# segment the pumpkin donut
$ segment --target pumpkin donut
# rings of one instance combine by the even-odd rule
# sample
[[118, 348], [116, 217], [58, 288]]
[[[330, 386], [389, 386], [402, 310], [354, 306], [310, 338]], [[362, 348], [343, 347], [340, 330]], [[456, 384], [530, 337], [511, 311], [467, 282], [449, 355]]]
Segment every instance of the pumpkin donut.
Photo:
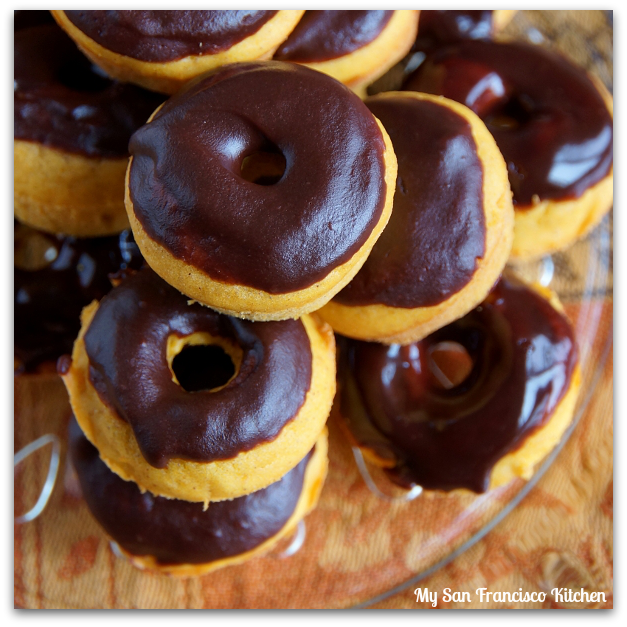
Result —
[[296, 466], [312, 447], [326, 423], [335, 391], [335, 354], [333, 334], [325, 324], [308, 315], [301, 319], [268, 323], [256, 323], [225, 316], [188, 300], [146, 267], [126, 279], [99, 302], [86, 307], [82, 316], [82, 327], [70, 359], [62, 357], [58, 364], [78, 423], [113, 472], [158, 496], [205, 503], [239, 497], [270, 485]]
[[123, 554], [136, 566], [176, 576], [199, 576], [226, 566], [242, 563], [267, 552], [282, 538], [287, 537], [304, 517], [315, 508], [327, 471], [327, 441], [326, 430], [318, 439], [313, 449], [290, 471], [275, 483], [252, 494], [229, 501], [212, 503], [205, 512], [201, 504], [168, 499], [141, 492], [135, 484], [124, 481], [110, 470], [99, 457], [97, 450], [86, 438], [73, 419], [70, 425], [70, 455], [87, 504], [93, 516], [117, 544]]
[[150, 266], [170, 284], [197, 301], [223, 313], [253, 320], [272, 320], [293, 318], [318, 309], [351, 280], [364, 262], [391, 215], [397, 164], [387, 133], [361, 100], [347, 88], [324, 74], [296, 64], [268, 61], [229, 65], [209, 73], [168, 100], [131, 139], [126, 201], [130, 223], [140, 248]]
[[128, 160], [128, 142], [131, 135], [163, 101], [162, 96], [108, 79], [82, 55], [71, 40], [54, 24], [19, 29], [15, 34], [14, 106], [14, 207], [16, 217], [22, 222], [43, 231], [81, 237], [112, 235], [129, 227], [124, 206], [124, 178]]
[[560, 55], [532, 44], [465, 41], [454, 45], [435, 49], [406, 81], [405, 89], [442, 95], [465, 104], [481, 117], [494, 137], [507, 163], [515, 210], [515, 229], [512, 256], [518, 258], [533, 258], [565, 248], [587, 234], [613, 206], [613, 139], [612, 98], [601, 83]]
[[364, 265], [351, 282], [318, 312], [338, 333], [357, 339], [389, 343], [407, 343], [416, 341], [469, 312], [483, 300], [499, 278], [509, 256], [513, 234], [513, 208], [505, 163], [493, 139], [479, 118], [465, 107], [445, 98], [409, 92], [387, 92], [367, 99], [365, 103], [389, 132], [398, 162], [398, 176], [392, 217]]
[[281, 44], [274, 55], [275, 59], [303, 64], [333, 77], [360, 93], [365, 91], [365, 87], [381, 76], [408, 53], [417, 33], [419, 11], [409, 10], [383, 11], [351, 11], [330, 10], [326, 11], [307, 11], [287, 40]]
[[339, 411], [351, 439], [373, 463], [384, 468], [391, 480], [406, 489], [419, 484], [425, 489], [447, 491], [462, 489], [480, 492], [503, 485], [515, 477], [530, 478], [536, 466], [556, 445], [571, 422], [581, 382], [577, 348], [573, 331], [555, 296], [543, 288], [530, 288], [512, 276], [504, 276], [483, 303], [467, 315], [420, 341], [407, 346], [374, 344], [350, 340], [340, 340]]
[[149, 89], [171, 94], [191, 79], [207, 71], [223, 65], [244, 61], [270, 58], [279, 44], [285, 40], [303, 15], [303, 10], [257, 11], [224, 10], [220, 11], [204, 10], [182, 11], [173, 10], [129, 11], [66, 11], [54, 10], [53, 14], [58, 23], [72, 38], [86, 55], [112, 77], [137, 84]]

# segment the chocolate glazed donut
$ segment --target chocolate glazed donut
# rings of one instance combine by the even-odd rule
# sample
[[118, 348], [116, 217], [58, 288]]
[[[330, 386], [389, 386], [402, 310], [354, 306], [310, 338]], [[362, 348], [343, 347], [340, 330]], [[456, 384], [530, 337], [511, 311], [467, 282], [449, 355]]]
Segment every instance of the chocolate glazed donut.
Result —
[[[126, 203], [131, 224], [143, 254], [156, 272], [186, 295], [224, 313], [259, 320], [290, 318], [317, 309], [354, 276], [381, 232], [391, 212], [396, 162], [386, 133], [361, 100], [336, 81], [320, 73], [298, 65], [273, 61], [231, 65], [212, 72], [169, 99], [131, 139]], [[283, 165], [274, 177], [247, 178], [246, 167], [257, 159]]]
[[14, 238], [15, 259], [14, 278], [14, 348], [16, 373], [36, 372], [50, 363], [53, 371], [55, 362], [62, 354], [71, 352], [73, 343], [80, 329], [80, 311], [95, 299], [99, 299], [112, 289], [111, 276], [141, 268], [143, 260], [129, 230], [124, 231], [118, 236], [82, 239], [49, 235], [16, 223]]
[[[570, 422], [579, 384], [578, 354], [572, 329], [564, 316], [547, 300], [512, 277], [504, 277], [481, 305], [464, 317], [415, 344], [386, 346], [343, 339], [340, 346], [342, 357], [340, 367], [341, 411], [353, 439], [383, 465], [393, 480], [403, 486], [420, 485], [427, 489], [446, 490], [465, 488], [478, 492], [505, 482], [515, 475], [530, 476], [535, 463], [555, 445]], [[454, 365], [443, 366], [442, 353]], [[498, 469], [505, 455], [512, 461]]]
[[16, 218], [36, 229], [80, 237], [90, 237], [116, 234], [129, 227], [124, 207], [124, 179], [128, 158], [128, 142], [132, 133], [143, 124], [164, 98], [135, 86], [121, 83], [108, 78], [82, 54], [57, 25], [51, 24], [22, 29], [15, 33], [14, 112], [14, 204]]
[[485, 125], [468, 108], [445, 98], [410, 92], [385, 92], [364, 101], [390, 134], [398, 163], [398, 176], [391, 219], [359, 273], [319, 313], [337, 332], [355, 339], [404, 344], [418, 340], [467, 313], [483, 300], [500, 276], [511, 249], [514, 217], [505, 163]]
[[147, 267], [128, 277], [98, 303], [93, 303], [83, 311], [81, 331], [75, 343], [71, 359], [62, 357], [57, 365], [69, 393], [74, 414], [89, 440], [98, 448], [102, 458], [114, 472], [159, 496], [205, 503], [236, 498], [270, 485], [292, 469], [314, 445], [326, 422], [335, 392], [335, 350], [332, 329], [309, 315], [297, 320], [257, 323], [229, 317], [191, 302]]
[[612, 203], [613, 141], [612, 101], [605, 88], [563, 57], [532, 44], [466, 41], [435, 49], [406, 81], [404, 89], [441, 95], [465, 104], [480, 116], [494, 137], [507, 163], [517, 219], [513, 255], [523, 257], [534, 256], [564, 247], [591, 229], [610, 208]]
[[[262, 443], [274, 440], [287, 422], [293, 419], [304, 402], [311, 383], [311, 351], [306, 331], [299, 320], [259, 324], [228, 317], [199, 306], [191, 306], [153, 272], [146, 269], [125, 281], [102, 301], [84, 337], [91, 381], [103, 401], [114, 408], [120, 417], [131, 425], [143, 456], [153, 466], [163, 469], [172, 458], [204, 462], [229, 459]], [[170, 337], [186, 338], [195, 334], [207, 334], [237, 348], [238, 373], [220, 388], [190, 392], [173, 378], [173, 367], [165, 357]]]
[[92, 514], [130, 559], [137, 565], [176, 575], [198, 575], [232, 564], [239, 563], [268, 550], [277, 541], [291, 531], [296, 523], [315, 506], [326, 473], [326, 437], [321, 437], [316, 445], [296, 467], [275, 483], [250, 495], [212, 505], [204, 512], [202, 504], [164, 498], [141, 492], [132, 482], [124, 481], [109, 470], [99, 457], [97, 450], [85, 437], [73, 418], [68, 432], [71, 458], [79, 479], [84, 497]]
[[366, 97], [365, 88], [405, 56], [416, 36], [419, 11], [402, 10], [392, 11], [353, 11], [329, 10], [325, 11], [307, 11], [292, 33], [275, 52], [274, 59], [302, 64], [329, 75], [347, 85], [362, 97]]
[[179, 11], [67, 11], [53, 10], [52, 14], [59, 24], [72, 38], [84, 53], [110, 76], [126, 82], [132, 82], [152, 90], [170, 94], [174, 93], [190, 80], [212, 69], [237, 62], [271, 58], [275, 50], [287, 37], [304, 14], [304, 10], [256, 11], [215, 11], [207, 10]]

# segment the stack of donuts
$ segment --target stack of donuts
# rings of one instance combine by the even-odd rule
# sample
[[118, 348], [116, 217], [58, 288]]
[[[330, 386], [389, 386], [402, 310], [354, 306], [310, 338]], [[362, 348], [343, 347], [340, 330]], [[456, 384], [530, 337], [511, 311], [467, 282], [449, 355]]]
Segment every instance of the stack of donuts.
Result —
[[[523, 282], [505, 267], [509, 259], [542, 256], [569, 245], [597, 223], [612, 204], [612, 107], [610, 94], [568, 60], [531, 45], [492, 41], [512, 12], [369, 11], [52, 11], [16, 16], [15, 61], [16, 370], [30, 373], [56, 357], [75, 417], [70, 430], [71, 455], [90, 511], [134, 564], [177, 575], [196, 575], [261, 554], [289, 535], [317, 502], [327, 471], [327, 420], [333, 409], [351, 442], [400, 489], [483, 491], [530, 473], [570, 425], [581, 379], [574, 334], [554, 294]], [[423, 60], [399, 90], [366, 97], [367, 87], [398, 62], [418, 56]]]

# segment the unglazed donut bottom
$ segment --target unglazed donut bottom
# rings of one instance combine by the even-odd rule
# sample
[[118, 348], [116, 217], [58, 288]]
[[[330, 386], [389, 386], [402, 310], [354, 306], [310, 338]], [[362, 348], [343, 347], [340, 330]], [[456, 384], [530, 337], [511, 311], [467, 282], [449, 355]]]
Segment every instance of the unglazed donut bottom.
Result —
[[64, 11], [53, 10], [52, 13], [57, 22], [75, 42], [83, 53], [112, 77], [124, 82], [131, 82], [151, 90], [169, 94], [173, 94], [184, 84], [196, 76], [217, 67], [236, 62], [271, 58], [277, 47], [284, 41], [303, 15], [304, 10], [281, 10], [261, 27], [257, 32], [224, 51], [211, 55], [188, 56], [175, 61], [163, 62], [147, 62], [110, 51], [87, 36], [68, 19]]
[[84, 337], [99, 306], [94, 302], [83, 310], [81, 331], [75, 343], [70, 370], [61, 373], [70, 396], [70, 401], [77, 420], [88, 439], [98, 448], [101, 457], [111, 470], [124, 479], [135, 482], [142, 491], [148, 490], [158, 496], [202, 503], [236, 498], [266, 487], [276, 481], [297, 464], [312, 447], [323, 429], [329, 414], [335, 392], [335, 346], [333, 334], [328, 326], [313, 316], [303, 316], [302, 321], [310, 341], [312, 356], [311, 384], [305, 400], [295, 417], [287, 423], [275, 439], [261, 444], [232, 458], [205, 463], [172, 458], [163, 470], [150, 465], [142, 455], [130, 425], [119, 417], [115, 411], [102, 401], [89, 376], [89, 359], [85, 349]]
[[385, 73], [408, 53], [416, 37], [420, 11], [410, 10], [396, 10], [388, 23], [374, 40], [355, 51], [335, 59], [315, 62], [303, 62], [302, 64], [329, 75], [350, 87], [360, 96], [365, 97], [367, 86]]
[[[126, 185], [126, 207], [133, 234], [148, 264], [165, 280], [192, 299], [221, 313], [256, 321], [294, 319], [321, 308], [355, 276], [369, 254], [391, 216], [397, 168], [393, 147], [383, 126], [345, 86], [319, 72], [288, 62], [268, 61], [233, 65], [206, 75], [201, 81], [178, 93], [154, 113], [147, 124], [133, 136]], [[283, 85], [291, 86], [302, 94], [324, 91], [323, 105], [295, 113], [312, 116], [308, 141], [338, 144], [338, 132], [332, 134], [319, 120], [337, 120], [338, 126], [357, 130], [370, 138], [352, 142], [344, 164], [335, 154], [322, 154], [328, 162], [312, 173], [306, 159], [315, 159], [293, 135], [303, 126], [283, 117], [275, 119], [271, 111], [260, 113], [257, 104], [248, 102], [261, 86], [271, 94]], [[218, 103], [241, 93], [242, 111], [230, 111], [226, 104], [216, 110], [244, 136], [231, 142], [223, 129], [217, 144], [202, 145], [195, 130], [189, 153], [207, 159], [202, 176], [189, 175], [198, 167], [195, 157], [189, 164], [180, 162], [189, 154], [180, 156], [176, 142], [161, 141], [161, 137], [171, 137], [173, 125], [196, 125], [200, 101], [209, 100], [213, 111], [218, 105], [212, 100], [216, 91]], [[280, 133], [279, 149], [285, 149], [291, 161], [279, 183], [267, 186], [247, 181], [237, 168], [240, 159], [260, 148], [246, 146], [248, 129], [253, 128], [255, 143]], [[275, 281], [274, 273], [288, 278], [275, 289], [259, 284], [259, 270], [256, 279], [245, 285], [245, 279], [221, 280], [214, 263], [194, 264], [192, 259], [204, 254], [204, 242], [209, 242], [210, 254], [219, 254], [227, 277], [236, 262], [266, 268], [264, 280]], [[352, 254], [327, 263], [314, 275], [304, 257], [326, 260], [324, 246], [340, 237], [352, 245]], [[286, 237], [272, 232], [275, 210], [291, 221]], [[214, 175], [225, 178], [221, 187], [198, 190], [205, 180], [217, 185]], [[189, 188], [189, 197], [199, 197], [192, 210], [182, 203], [190, 203], [181, 191]], [[264, 222], [255, 233], [250, 232], [250, 215]], [[277, 238], [279, 247], [269, 252], [263, 238]], [[324, 193], [316, 196], [312, 181], [330, 177], [321, 184]], [[168, 170], [163, 166], [170, 150], [176, 156]], [[169, 229], [161, 228], [172, 214], [178, 216]], [[259, 119], [267, 115], [273, 127], [270, 132]], [[372, 216], [367, 228], [353, 224]], [[157, 235], [149, 234], [145, 221], [151, 221]], [[233, 190], [225, 203], [221, 189]], [[300, 98], [298, 93], [284, 94], [283, 99]], [[194, 113], [183, 116], [178, 110], [187, 107]], [[224, 147], [235, 146], [236, 154], [227, 153]], [[202, 116], [213, 117], [203, 104]], [[353, 153], [353, 146], [371, 144]], [[141, 193], [145, 199], [143, 207], [136, 199]], [[326, 216], [325, 222], [316, 223], [317, 215]], [[235, 235], [235, 227], [249, 231]], [[196, 220], [197, 228], [187, 226], [192, 220]], [[268, 237], [260, 229], [268, 228]], [[177, 246], [183, 251], [174, 255]], [[221, 217], [232, 214], [232, 220]]]
[[[202, 575], [224, 567], [242, 563], [265, 554], [293, 532], [300, 521], [316, 507], [328, 469], [326, 428], [317, 440], [313, 451], [282, 479], [259, 492], [221, 503], [213, 503], [204, 511], [200, 503], [188, 503], [141, 493], [135, 485], [124, 481], [110, 471], [98, 457], [98, 451], [85, 439], [75, 422], [70, 431], [71, 453], [85, 499], [94, 517], [117, 544], [120, 552], [139, 568], [181, 577]], [[302, 473], [299, 494], [291, 512], [286, 501], [298, 487], [298, 473]], [[268, 525], [279, 528], [266, 531]], [[163, 547], [164, 537], [168, 548]], [[233, 539], [237, 546], [230, 544]]]
[[[499, 285], [476, 311], [425, 339], [409, 346], [403, 367], [398, 369], [398, 347], [389, 347], [386, 358], [380, 345], [339, 340], [340, 360], [338, 399], [332, 410], [348, 439], [374, 467], [382, 469], [394, 486], [406, 489], [419, 485], [429, 492], [482, 492], [502, 486], [516, 478], [530, 479], [539, 464], [557, 445], [572, 422], [581, 386], [581, 373], [574, 336], [555, 294], [540, 285], [527, 286], [509, 272], [501, 281], [508, 282], [505, 292]], [[402, 417], [388, 424], [380, 416], [382, 408], [366, 400], [371, 393], [361, 377], [357, 383], [353, 368], [377, 373], [371, 384], [391, 395]], [[512, 301], [508, 293], [512, 286], [521, 286], [540, 298], [540, 306], [532, 305], [520, 311], [511, 311], [503, 318], [492, 313]], [[515, 327], [502, 321], [518, 314], [535, 321], [547, 317], [542, 330], [509, 337]], [[527, 373], [532, 372], [536, 382], [511, 385], [511, 368], [520, 369], [524, 361]], [[448, 364], [442, 371], [431, 361], [434, 350], [449, 351]], [[462, 346], [469, 348], [478, 340], [473, 363], [462, 365], [470, 352], [462, 359], [456, 351]], [[499, 359], [499, 364], [483, 365], [479, 361], [487, 356]], [[390, 362], [387, 375], [381, 371], [381, 383], [377, 379], [380, 364]], [[549, 340], [546, 329], [561, 329]], [[486, 329], [485, 320], [497, 321], [490, 331]], [[363, 366], [374, 355], [376, 366]], [[511, 408], [520, 408], [520, 414], [508, 414]], [[448, 376], [468, 372], [457, 380]], [[414, 362], [423, 364], [411, 374]], [[517, 344], [510, 354], [508, 343]], [[487, 332], [486, 341], [479, 339]]]
[[14, 209], [17, 219], [32, 227], [49, 233], [71, 235], [77, 237], [90, 237], [117, 234], [130, 226], [124, 206], [124, 181], [128, 158], [94, 158], [70, 153], [40, 144], [14, 139]]
[[349, 306], [331, 299], [318, 313], [338, 333], [356, 339], [393, 344], [407, 344], [420, 340], [436, 330], [466, 314], [484, 299], [498, 279], [509, 257], [512, 243], [514, 215], [505, 162], [492, 136], [478, 117], [466, 107], [448, 99], [415, 92], [384, 92], [376, 98], [393, 98], [410, 94], [414, 98], [438, 103], [460, 115], [470, 123], [478, 154], [483, 166], [483, 190], [486, 232], [484, 257], [478, 260], [475, 274], [469, 283], [442, 303], [431, 306], [408, 309], [380, 304]]

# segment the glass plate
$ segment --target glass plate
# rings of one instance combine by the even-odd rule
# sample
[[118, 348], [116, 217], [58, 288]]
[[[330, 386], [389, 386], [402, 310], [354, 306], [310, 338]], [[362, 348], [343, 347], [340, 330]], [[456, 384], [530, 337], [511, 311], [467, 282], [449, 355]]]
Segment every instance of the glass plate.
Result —
[[[369, 606], [420, 581], [481, 539], [518, 505], [547, 469], [572, 432], [592, 396], [613, 338], [598, 334], [603, 302], [612, 292], [612, 218], [610, 214], [590, 236], [567, 251], [534, 263], [518, 264], [514, 269], [525, 277], [548, 285], [557, 292], [575, 328], [581, 354], [583, 383], [575, 420], [557, 447], [528, 482], [518, 480], [483, 495], [446, 495], [425, 493], [412, 502], [385, 502], [369, 491], [359, 473], [350, 448], [332, 416], [330, 420], [330, 470], [318, 509], [306, 519], [307, 537], [300, 551], [287, 559], [281, 558], [281, 548], [266, 556], [195, 579], [183, 580], [137, 570], [113, 553], [108, 540], [75, 493], [67, 464], [49, 505], [39, 520], [15, 528], [16, 569], [15, 574], [16, 601], [26, 607], [91, 607], [195, 608], [224, 607], [225, 598], [237, 608], [340, 608]], [[529, 39], [564, 51], [612, 87], [612, 12], [591, 11], [519, 12], [503, 36]], [[65, 391], [57, 377], [16, 377], [15, 451], [48, 431], [64, 437], [69, 413]], [[15, 512], [24, 511], [36, 500], [35, 477], [45, 476], [46, 455], [44, 451], [15, 475]], [[403, 67], [396, 67], [385, 80], [398, 80]]]

